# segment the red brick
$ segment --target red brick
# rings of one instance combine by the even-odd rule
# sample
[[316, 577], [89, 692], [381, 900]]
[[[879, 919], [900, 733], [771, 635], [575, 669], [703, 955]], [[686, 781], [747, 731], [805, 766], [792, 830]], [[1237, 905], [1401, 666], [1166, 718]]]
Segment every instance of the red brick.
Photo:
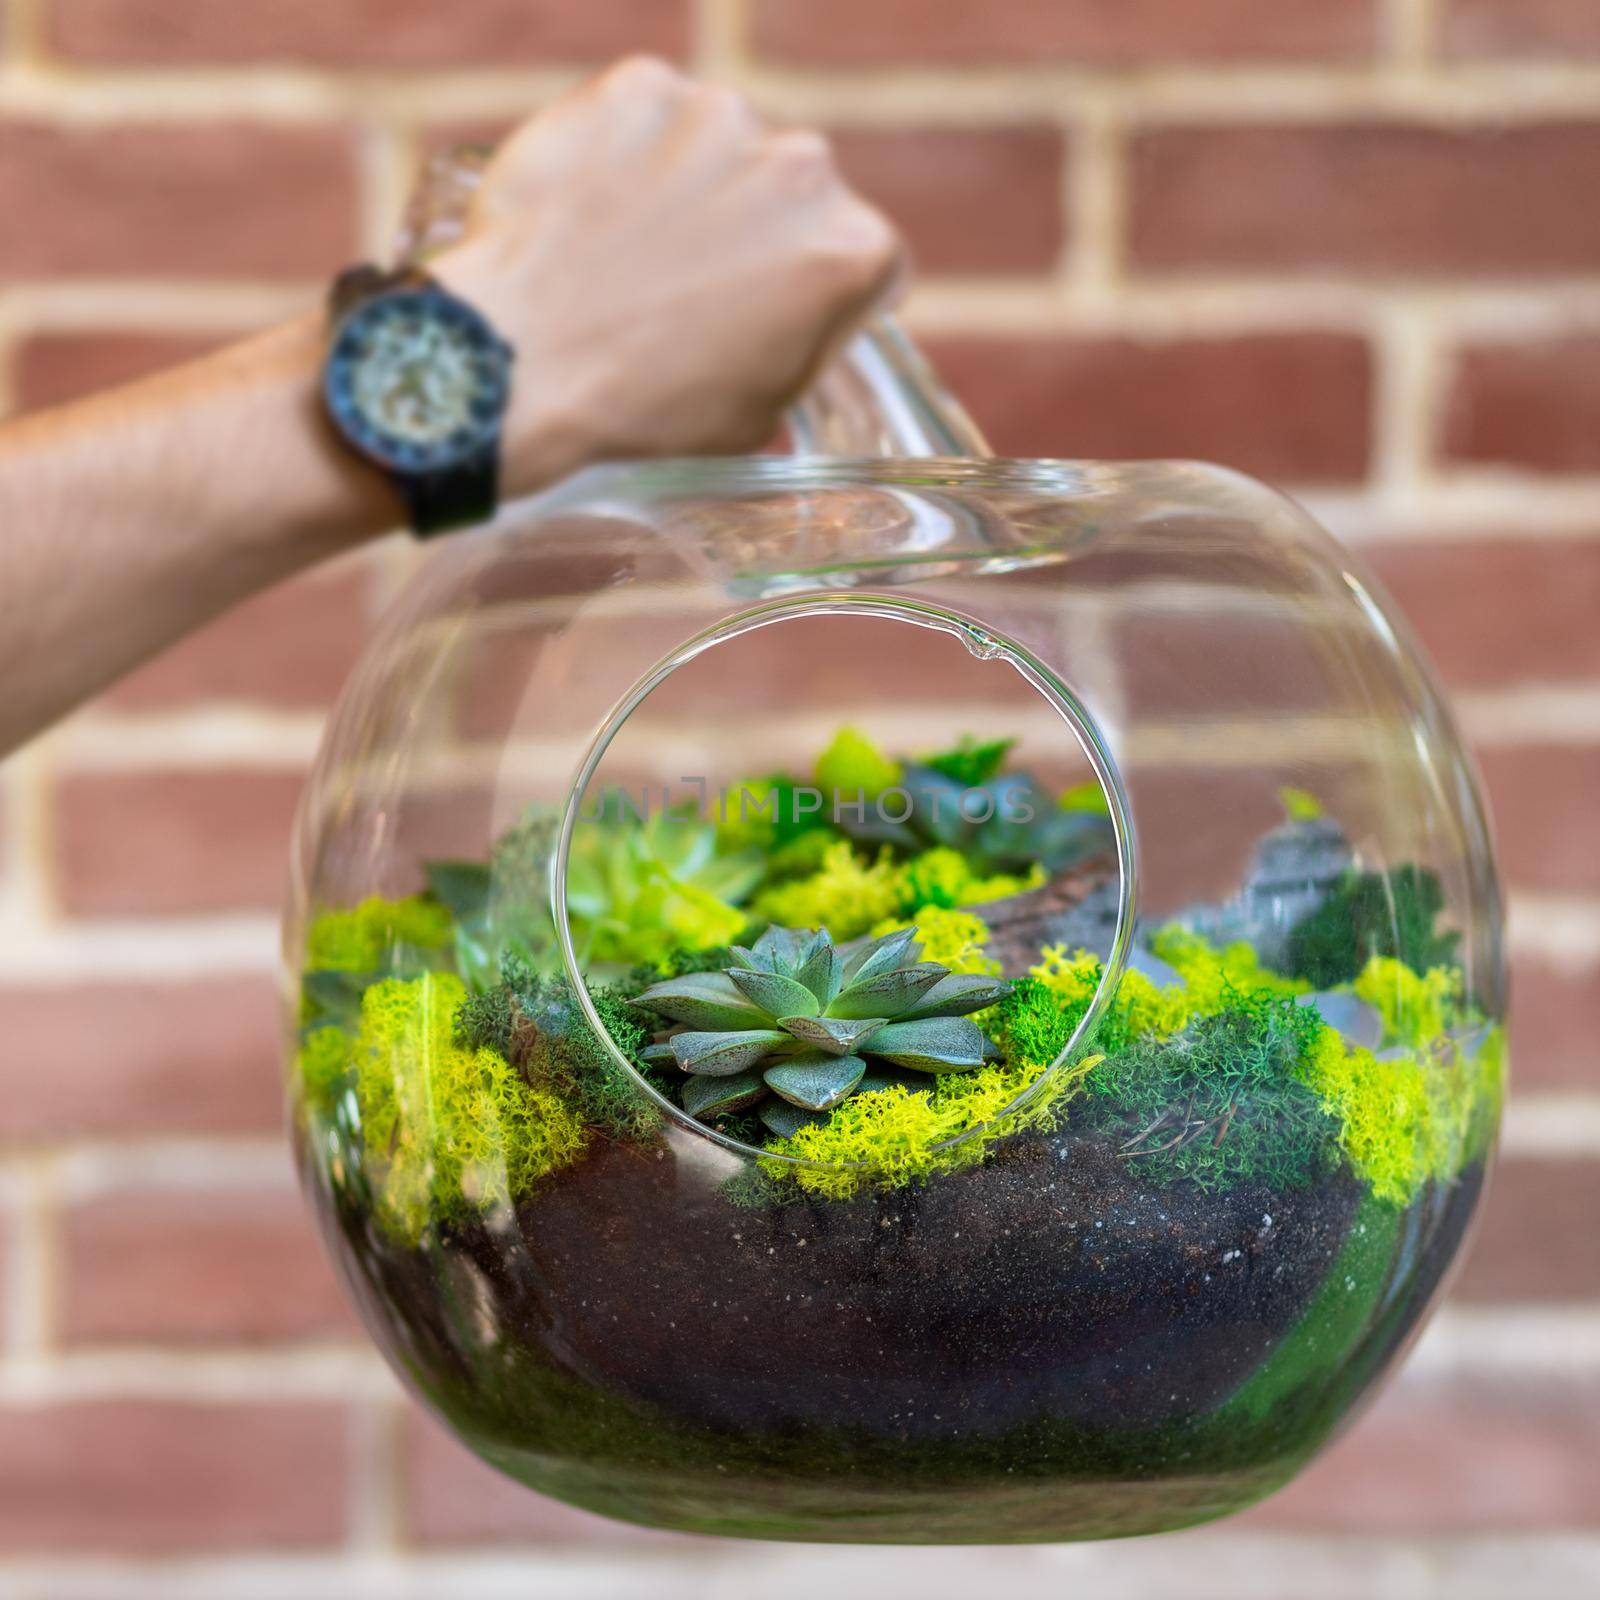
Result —
[[205, 703], [240, 702], [293, 710], [323, 710], [333, 702], [358, 658], [367, 632], [370, 573], [367, 562], [344, 563], [337, 572], [292, 581], [244, 604], [172, 648], [118, 684], [101, 702], [121, 711], [144, 712]]
[[640, 1528], [587, 1513], [527, 1489], [479, 1460], [419, 1409], [407, 1414], [403, 1438], [402, 1475], [402, 1515], [406, 1535], [423, 1544], [495, 1544], [671, 1546], [677, 1555], [714, 1548], [714, 1541]]
[[283, 1124], [283, 1100], [276, 993], [267, 978], [219, 977], [210, 980], [168, 984], [97, 981], [84, 987], [0, 988], [0, 1036], [6, 1040], [7, 1092], [0, 1096], [0, 1141], [50, 1140], [73, 1135], [110, 1137], [161, 1134], [273, 1132]]
[[345, 1415], [339, 1407], [307, 1404], [211, 1404], [178, 1402], [86, 1401], [0, 1410], [0, 1549], [10, 1554], [128, 1555], [332, 1544], [345, 1527], [347, 1448]]
[[19, 409], [25, 410], [54, 405], [125, 383], [205, 354], [222, 341], [217, 337], [114, 331], [42, 334], [23, 340], [14, 356], [14, 388]]
[[1080, 64], [1112, 67], [1164, 61], [1347, 59], [1371, 54], [1376, 34], [1372, 0], [1346, 0], [1334, 6], [1322, 0], [1113, 0], [991, 0], [982, 6], [967, 0], [754, 0], [753, 38], [758, 52], [807, 66], [894, 67], [909, 64]]
[[109, 1192], [72, 1208], [63, 1219], [64, 1283], [62, 1309], [63, 1338], [72, 1343], [135, 1341], [161, 1342], [256, 1341], [352, 1336], [358, 1329], [320, 1248], [304, 1205], [291, 1189], [164, 1189]]
[[1129, 251], [1135, 267], [1153, 271], [1316, 271], [1483, 276], [1593, 271], [1600, 260], [1600, 212], [1571, 202], [1600, 184], [1600, 123], [1561, 123], [1462, 130], [1395, 123], [1336, 126], [1165, 127], [1135, 136], [1130, 150]]
[[1051, 129], [1021, 127], [992, 129], [842, 129], [834, 134], [835, 147], [847, 177], [895, 219], [910, 243], [918, 270], [925, 274], [1015, 274], [1048, 272], [1055, 263], [1063, 242], [1063, 140]]
[[1484, 345], [1460, 351], [1455, 360], [1444, 423], [1443, 452], [1452, 461], [1503, 465], [1554, 473], [1600, 471], [1600, 430], [1594, 425], [1600, 402], [1600, 335], [1569, 335], [1546, 340]]
[[1595, 801], [1600, 791], [1600, 747], [1531, 744], [1493, 747], [1479, 752], [1488, 787], [1502, 870], [1513, 888], [1563, 894], [1600, 891], [1600, 814]]
[[74, 915], [152, 915], [274, 909], [280, 903], [286, 879], [290, 826], [302, 781], [298, 774], [281, 771], [178, 771], [72, 775], [59, 781], [56, 792], [54, 848], [58, 891], [64, 909]]
[[1600, 1162], [1573, 1158], [1551, 1159], [1515, 1158], [1502, 1161], [1493, 1176], [1478, 1231], [1455, 1291], [1457, 1298], [1475, 1302], [1585, 1302], [1600, 1298]]
[[288, 63], [338, 67], [422, 69], [547, 63], [600, 63], [634, 50], [682, 57], [689, 49], [691, 0], [607, 0], [603, 3], [573, 4], [571, 0], [457, 0], [442, 6], [435, 0], [343, 0], [335, 5], [275, 3], [220, 7], [212, 0], [51, 0], [46, 39], [55, 52], [78, 63], [184, 66]]
[[1600, 1475], [1593, 1471], [1594, 1444], [1600, 1425], [1600, 1387], [1528, 1382], [1435, 1383], [1405, 1382], [1386, 1392], [1358, 1424], [1281, 1493], [1247, 1514], [1241, 1528], [1363, 1535], [1485, 1534], [1591, 1528], [1600, 1522]]
[[1050, 337], [938, 338], [927, 341], [936, 367], [977, 418], [999, 453], [1012, 455], [1118, 459], [1180, 457], [1214, 460], [1281, 483], [1343, 483], [1362, 479], [1368, 460], [1372, 375], [1369, 349], [1362, 339], [1340, 335], [1287, 333], [1229, 338], [1179, 338], [1162, 341]]
[[1557, 59], [1600, 52], [1600, 11], [1591, 0], [1450, 0], [1444, 28], [1444, 43], [1448, 53], [1465, 57], [1549, 57]]
[[1449, 684], [1470, 688], [1595, 680], [1600, 672], [1600, 540], [1541, 539], [1530, 536], [1378, 544], [1362, 551], [1413, 627]]
[[0, 231], [0, 278], [150, 274], [320, 278], [358, 254], [356, 145], [350, 131], [332, 127], [256, 127], [239, 124], [164, 126], [148, 123], [69, 127], [9, 118], [0, 123], [0, 204], [13, 224]]
[[1563, 1091], [1590, 1090], [1600, 1078], [1600, 962], [1573, 970], [1531, 957], [1516, 957], [1512, 963], [1511, 1066], [1516, 1089], [1530, 1088]]

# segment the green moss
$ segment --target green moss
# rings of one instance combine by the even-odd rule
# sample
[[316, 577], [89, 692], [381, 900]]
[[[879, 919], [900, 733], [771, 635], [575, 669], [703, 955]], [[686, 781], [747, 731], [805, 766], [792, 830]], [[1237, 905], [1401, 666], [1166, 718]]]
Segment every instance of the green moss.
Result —
[[1456, 933], [1435, 929], [1443, 904], [1443, 892], [1437, 875], [1408, 863], [1390, 874], [1348, 872], [1327, 900], [1290, 932], [1284, 963], [1285, 970], [1322, 989], [1353, 981], [1374, 956], [1397, 959], [1417, 973], [1452, 963], [1460, 939]]
[[[614, 1059], [586, 1019], [567, 979], [538, 975], [517, 958], [507, 958], [502, 983], [485, 993], [469, 997], [456, 1014], [455, 1039], [464, 1049], [489, 1048], [509, 1060], [527, 1082], [573, 1107], [583, 1121], [615, 1137], [645, 1138], [660, 1125], [660, 1112], [636, 1082]], [[589, 995], [607, 1033], [622, 1055], [637, 1067], [647, 1035], [622, 991], [610, 986], [592, 986]]]
[[385, 979], [369, 987], [362, 999], [360, 1025], [354, 1037], [332, 1028], [314, 1031], [300, 1054], [300, 1068], [308, 1106], [324, 1105], [349, 1082], [354, 1088], [361, 1148], [380, 1226], [399, 1241], [415, 1243], [433, 1221], [455, 1221], [521, 1198], [543, 1176], [577, 1158], [587, 1133], [569, 1105], [556, 1095], [524, 1081], [497, 1050], [460, 1044], [454, 1026], [467, 989], [453, 974], [427, 974], [417, 979]]
[[1215, 1416], [1217, 1424], [1239, 1419], [1255, 1424], [1267, 1423], [1290, 1396], [1318, 1391], [1338, 1377], [1353, 1350], [1368, 1331], [1390, 1285], [1402, 1209], [1370, 1194], [1362, 1198], [1345, 1241], [1321, 1286], [1296, 1325]]
[[1334, 1141], [1320, 1098], [1299, 1076], [1298, 1066], [1313, 1037], [1326, 1030], [1314, 1011], [1259, 992], [1214, 1015], [1194, 1017], [1182, 1031], [1166, 1039], [1146, 1038], [1107, 1056], [1086, 1076], [1079, 1113], [1088, 1125], [1105, 1129], [1118, 1141], [1118, 1153], [1154, 1183], [1186, 1179], [1207, 1190], [1224, 1189], [1242, 1181], [1261, 1180], [1286, 1188], [1303, 1186], [1330, 1167]]
[[307, 930], [305, 964], [307, 970], [370, 973], [391, 966], [401, 946], [417, 951], [437, 951], [449, 943], [453, 932], [451, 915], [443, 905], [417, 896], [392, 901], [374, 895], [353, 908], [324, 910], [313, 918]]

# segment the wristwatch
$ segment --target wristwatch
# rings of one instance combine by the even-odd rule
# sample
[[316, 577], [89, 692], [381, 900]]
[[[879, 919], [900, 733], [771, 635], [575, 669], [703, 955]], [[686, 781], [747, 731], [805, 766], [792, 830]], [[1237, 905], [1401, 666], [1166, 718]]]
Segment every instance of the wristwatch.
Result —
[[328, 414], [343, 441], [387, 474], [406, 504], [413, 532], [423, 537], [490, 519], [497, 506], [502, 421], [508, 400], [512, 349], [479, 312], [413, 266], [390, 271], [364, 264], [341, 273], [330, 294], [330, 338], [323, 370], [323, 395]]

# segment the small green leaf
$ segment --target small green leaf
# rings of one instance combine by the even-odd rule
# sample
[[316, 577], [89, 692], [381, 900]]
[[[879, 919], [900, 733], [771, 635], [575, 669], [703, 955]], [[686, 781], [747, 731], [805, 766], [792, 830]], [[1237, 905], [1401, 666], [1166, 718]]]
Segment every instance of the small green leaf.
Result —
[[640, 1053], [640, 1059], [647, 1064], [676, 1064], [676, 1055], [669, 1040], [645, 1046]]
[[750, 1072], [730, 1077], [693, 1077], [685, 1084], [682, 1093], [682, 1105], [691, 1115], [700, 1118], [727, 1113], [744, 1108], [767, 1096], [767, 1087], [758, 1073]]
[[997, 1003], [1010, 993], [1010, 984], [1003, 980], [979, 974], [950, 974], [933, 985], [915, 1005], [900, 1014], [898, 1019], [907, 1021], [928, 1018], [962, 1016]]
[[362, 974], [333, 970], [313, 970], [303, 974], [301, 985], [302, 1001], [306, 1025], [313, 1027], [334, 1025], [353, 1030], [359, 1021], [362, 996], [368, 988], [380, 981], [378, 974]]
[[424, 863], [424, 869], [430, 894], [447, 908], [458, 922], [478, 922], [486, 915], [493, 882], [492, 869], [488, 863], [462, 860], [442, 860]]
[[818, 1053], [814, 1055], [798, 1056], [781, 1064], [767, 1068], [764, 1074], [766, 1085], [786, 1101], [808, 1110], [819, 1111], [828, 1109], [851, 1094], [864, 1076], [867, 1064], [857, 1056], [830, 1056]]
[[809, 935], [803, 931], [772, 925], [762, 934], [752, 949], [753, 960], [750, 964], [757, 969], [792, 975], [802, 959], [802, 954], [809, 941]]
[[839, 1018], [878, 1017], [896, 1017], [917, 1003], [937, 983], [947, 975], [947, 969], [936, 963], [920, 963], [883, 972], [857, 980], [841, 991], [829, 1008], [829, 1014]]
[[976, 788], [986, 784], [997, 775], [1016, 742], [1015, 737], [1004, 737], [990, 741], [977, 741], [968, 733], [954, 747], [923, 758], [923, 765], [937, 771], [969, 788]]
[[828, 1120], [827, 1112], [814, 1112], [806, 1110], [774, 1095], [769, 1095], [758, 1108], [758, 1116], [771, 1133], [781, 1138], [789, 1138], [802, 1127], [822, 1124]]
[[795, 972], [795, 977], [818, 1001], [819, 1009], [826, 1008], [838, 993], [843, 981], [843, 967], [841, 956], [824, 930], [815, 943], [811, 951]]
[[774, 1048], [791, 1045], [790, 1037], [784, 1033], [762, 1029], [725, 1032], [684, 1032], [673, 1037], [671, 1044], [678, 1067], [694, 1075], [727, 1076], [745, 1071], [773, 1052]]
[[868, 1069], [854, 1092], [860, 1094], [879, 1091], [892, 1087], [901, 1087], [910, 1092], [925, 1094], [931, 1092], [932, 1085], [928, 1082], [926, 1075], [880, 1063], [869, 1063]]
[[981, 1029], [967, 1018], [956, 1017], [891, 1022], [863, 1043], [863, 1050], [907, 1068], [933, 1073], [969, 1070], [984, 1064], [988, 1042]]
[[653, 985], [636, 997], [634, 1004], [679, 1022], [703, 1029], [736, 1029], [762, 1025], [769, 1021], [767, 1015], [734, 985], [732, 980], [723, 972], [685, 974]]
[[768, 1017], [815, 1015], [820, 1008], [818, 999], [804, 983], [785, 975], [744, 968], [730, 968], [727, 974], [737, 988]]
[[898, 968], [915, 945], [918, 933], [914, 926], [893, 931], [876, 939], [847, 946], [842, 980], [849, 985], [865, 980], [881, 972]]
[[846, 1019], [814, 1016], [780, 1017], [778, 1026], [803, 1042], [828, 1054], [839, 1056], [853, 1053], [861, 1041], [884, 1024], [885, 1018]]

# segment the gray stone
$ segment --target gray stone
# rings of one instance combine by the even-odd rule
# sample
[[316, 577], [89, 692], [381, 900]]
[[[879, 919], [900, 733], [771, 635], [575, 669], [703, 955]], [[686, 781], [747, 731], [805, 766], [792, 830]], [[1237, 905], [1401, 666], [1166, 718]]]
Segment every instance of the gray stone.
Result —
[[1326, 1023], [1340, 1033], [1349, 1043], [1358, 1047], [1374, 1050], [1381, 1044], [1383, 1035], [1382, 1017], [1375, 1007], [1353, 995], [1331, 992], [1321, 992], [1297, 997], [1297, 1003], [1315, 1008]]
[[1291, 931], [1323, 903], [1355, 859], [1343, 830], [1329, 818], [1287, 823], [1265, 835], [1256, 846], [1241, 892], [1225, 904], [1193, 906], [1178, 919], [1219, 946], [1242, 940], [1254, 947], [1264, 966], [1282, 968]]

